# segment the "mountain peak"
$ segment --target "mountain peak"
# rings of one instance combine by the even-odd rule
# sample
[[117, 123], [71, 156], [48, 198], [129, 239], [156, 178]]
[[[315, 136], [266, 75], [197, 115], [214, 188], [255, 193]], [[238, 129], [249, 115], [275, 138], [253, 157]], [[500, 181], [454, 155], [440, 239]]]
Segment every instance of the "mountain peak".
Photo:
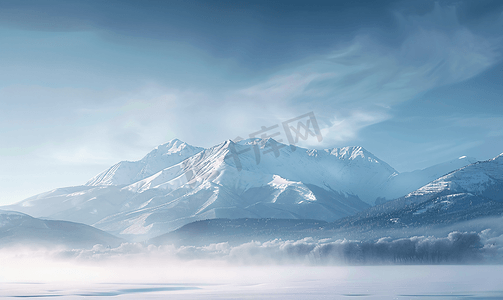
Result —
[[168, 141], [168, 142], [161, 145], [161, 146], [164, 145], [173, 145], [182, 144], [186, 144], [185, 142], [180, 140], [181, 139], [175, 138], [172, 139]]
[[157, 146], [144, 157], [143, 157], [141, 161], [146, 161], [151, 160], [156, 157], [168, 156], [175, 155], [182, 155], [183, 152], [190, 152], [194, 154], [203, 150], [204, 148], [200, 147], [196, 147], [191, 145], [176, 138], [171, 140], [164, 144]]
[[331, 148], [325, 149], [326, 152], [341, 159], [349, 159], [353, 160], [359, 157], [365, 158], [366, 157], [370, 157], [374, 158], [375, 156], [371, 153], [362, 147], [360, 146], [345, 146], [347, 147], [335, 148]]
[[186, 147], [197, 148], [184, 142], [176, 138], [175, 138], [165, 143], [160, 145], [154, 148], [153, 151], [166, 150], [166, 151], [177, 152]]
[[99, 174], [86, 183], [86, 185], [96, 186], [103, 185], [126, 185], [141, 180], [154, 174], [166, 168], [176, 164], [195, 154], [205, 149], [192, 146], [178, 139], [172, 139], [167, 143], [157, 146], [139, 161], [124, 161], [120, 162]]
[[361, 146], [347, 146], [347, 147], [324, 149], [328, 154], [336, 157], [342, 160], [355, 161], [361, 161], [366, 160], [370, 162], [384, 165], [387, 169], [395, 173], [399, 173], [396, 170], [367, 150]]

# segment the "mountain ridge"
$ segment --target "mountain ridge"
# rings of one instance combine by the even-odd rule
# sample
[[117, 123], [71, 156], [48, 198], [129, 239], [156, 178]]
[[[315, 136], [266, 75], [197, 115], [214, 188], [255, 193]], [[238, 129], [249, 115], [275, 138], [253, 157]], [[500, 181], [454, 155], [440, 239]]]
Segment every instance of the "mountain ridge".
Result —
[[[380, 197], [388, 200], [393, 191], [393, 180], [401, 177], [397, 171], [361, 146], [356, 146], [316, 150], [283, 144], [271, 139], [251, 139], [235, 142], [228, 140], [207, 149], [195, 147], [176, 139], [155, 148], [138, 161], [118, 163], [89, 180], [85, 185], [58, 189], [26, 199], [7, 208], [40, 217], [73, 221], [95, 226], [110, 233], [139, 240], [167, 232], [194, 221], [216, 218], [262, 218], [317, 219], [329, 222], [355, 214], [370, 207]], [[413, 182], [416, 186], [431, 178], [429, 170], [421, 179]], [[441, 173], [448, 167], [438, 167]]]
[[137, 161], [122, 161], [116, 164], [92, 178], [85, 184], [89, 186], [112, 185], [127, 185], [150, 176], [167, 167], [180, 162], [189, 157], [203, 150], [203, 148], [190, 145], [178, 139], [172, 139], [166, 143], [156, 147], [141, 159]]
[[334, 227], [341, 226], [363, 226], [367, 228], [378, 226], [404, 227], [430, 224], [451, 223], [483, 217], [500, 216], [503, 212], [503, 154], [485, 161], [479, 161], [453, 171], [404, 196], [392, 201], [376, 206], [352, 216], [334, 222]]

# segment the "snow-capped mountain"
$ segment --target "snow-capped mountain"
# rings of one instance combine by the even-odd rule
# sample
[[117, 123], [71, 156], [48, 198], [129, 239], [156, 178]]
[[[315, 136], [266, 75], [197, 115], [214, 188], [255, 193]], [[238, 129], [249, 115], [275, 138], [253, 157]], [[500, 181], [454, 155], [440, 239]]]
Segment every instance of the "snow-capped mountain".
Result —
[[82, 186], [58, 189], [32, 197], [8, 208], [40, 217], [68, 220], [88, 224], [115, 234], [149, 236], [164, 233], [196, 220], [223, 217], [237, 218], [241, 217], [304, 218], [332, 220], [353, 214], [366, 208], [375, 200], [374, 191], [397, 171], [361, 147], [347, 147], [338, 149], [314, 150], [295, 148], [269, 140], [256, 139], [237, 142], [228, 141], [207, 149], [202, 150], [177, 140], [172, 141], [155, 149], [138, 162], [122, 162], [103, 172]]
[[[373, 192], [396, 171], [361, 147], [351, 147], [318, 151], [299, 148], [295, 149], [272, 140], [256, 140], [237, 142], [228, 141], [199, 153], [182, 162], [121, 189], [134, 193], [157, 193], [147, 200], [132, 201], [128, 204], [139, 209], [124, 212], [105, 218], [94, 225], [100, 229], [118, 234], [156, 234], [172, 230], [193, 221], [216, 218], [276, 218], [333, 220], [350, 215], [370, 206], [362, 200], [372, 202]], [[279, 148], [277, 152], [271, 151], [275, 147]]]
[[27, 213], [36, 217], [73, 221], [91, 225], [111, 233], [135, 239], [149, 238], [175, 229], [193, 221], [217, 218], [273, 218], [333, 220], [352, 215], [369, 207], [378, 199], [387, 199], [396, 194], [402, 196], [420, 186], [448, 168], [443, 166], [420, 171], [421, 176], [402, 175], [411, 177], [408, 189], [400, 185], [399, 193], [394, 190], [394, 184], [401, 175], [389, 165], [361, 147], [349, 147], [319, 150], [292, 147], [279, 143], [272, 139], [251, 139], [236, 143], [229, 140], [213, 147], [206, 149], [191, 146], [178, 140], [173, 140], [156, 148], [139, 161], [119, 163], [99, 174], [84, 185], [58, 189], [32, 197], [6, 208]]
[[410, 172], [397, 173], [390, 177], [386, 183], [382, 186], [382, 190], [378, 194], [386, 195], [382, 199], [378, 199], [375, 204], [379, 204], [384, 202], [387, 200], [392, 200], [403, 196], [419, 188], [444, 175], [458, 169], [478, 161], [472, 157], [463, 156], [456, 159], [429, 167], [421, 170], [417, 170]]
[[376, 226], [412, 226], [429, 224], [452, 223], [476, 218], [501, 215], [503, 211], [503, 153], [490, 160], [474, 163], [449, 173], [400, 198], [369, 209], [345, 220], [338, 221], [336, 225], [359, 225], [371, 227]]
[[96, 244], [101, 244], [107, 246], [119, 246], [123, 240], [112, 235], [87, 225], [65, 221], [47, 220], [41, 220], [19, 212], [0, 210], [0, 246], [14, 246], [18, 245], [31, 246], [37, 245], [52, 246], [56, 245], [70, 247], [91, 247]]
[[447, 194], [468, 193], [479, 196], [498, 201], [503, 201], [503, 153], [490, 160], [475, 163], [445, 175], [413, 192], [404, 197], [407, 199], [416, 198], [429, 197], [440, 194]]

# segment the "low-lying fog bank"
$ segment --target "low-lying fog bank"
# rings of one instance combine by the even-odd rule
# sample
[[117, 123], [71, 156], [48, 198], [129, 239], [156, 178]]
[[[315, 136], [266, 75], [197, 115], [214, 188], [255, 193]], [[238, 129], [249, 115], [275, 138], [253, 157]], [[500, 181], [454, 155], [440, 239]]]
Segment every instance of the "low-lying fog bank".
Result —
[[41, 248], [21, 246], [4, 248], [0, 250], [3, 261], [14, 259], [49, 259], [56, 262], [73, 261], [80, 263], [112, 263], [123, 260], [130, 262], [135, 260], [149, 262], [154, 264], [161, 261], [172, 262], [209, 261], [230, 265], [277, 265], [292, 264], [315, 265], [366, 265], [421, 264], [484, 264], [499, 263], [503, 261], [503, 236], [487, 229], [479, 233], [454, 231], [443, 237], [414, 236], [407, 238], [399, 238], [383, 237], [378, 239], [367, 241], [340, 239], [317, 239], [310, 237], [297, 240], [288, 240], [276, 239], [263, 242], [252, 241], [233, 246], [227, 242], [210, 244], [203, 246], [148, 245], [144, 243], [124, 243], [117, 247], [97, 245], [89, 249]]
[[249, 299], [341, 299], [358, 296], [374, 299], [431, 299], [436, 296], [445, 299], [492, 299], [503, 298], [503, 290], [500, 286], [503, 275], [503, 265], [497, 264], [502, 261], [503, 237], [489, 230], [478, 232], [452, 232], [443, 237], [382, 238], [372, 241], [345, 240], [304, 238], [299, 240], [283, 240], [277, 239], [264, 242], [253, 241], [234, 246], [227, 243], [217, 243], [201, 246], [148, 245], [140, 243], [124, 243], [118, 247], [96, 245], [90, 249], [46, 248], [25, 245], [0, 249], [0, 282], [2, 286], [0, 297], [13, 297], [55, 299], [79, 299], [83, 297], [113, 297], [117, 299]]

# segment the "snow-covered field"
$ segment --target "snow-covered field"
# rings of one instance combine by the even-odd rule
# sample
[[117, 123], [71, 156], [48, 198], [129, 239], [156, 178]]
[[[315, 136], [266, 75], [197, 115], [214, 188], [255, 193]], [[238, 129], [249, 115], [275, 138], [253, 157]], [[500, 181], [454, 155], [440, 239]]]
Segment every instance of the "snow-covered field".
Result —
[[38, 264], [29, 265], [26, 260], [22, 265], [10, 263], [0, 269], [0, 297], [13, 299], [17, 298], [70, 299], [175, 299], [503, 299], [503, 288], [500, 281], [503, 276], [503, 265], [397, 266], [330, 266], [326, 267], [300, 266], [235, 266], [180, 264], [163, 264], [144, 266], [138, 264], [106, 265], [75, 265], [68, 263], [58, 263], [50, 265]]

